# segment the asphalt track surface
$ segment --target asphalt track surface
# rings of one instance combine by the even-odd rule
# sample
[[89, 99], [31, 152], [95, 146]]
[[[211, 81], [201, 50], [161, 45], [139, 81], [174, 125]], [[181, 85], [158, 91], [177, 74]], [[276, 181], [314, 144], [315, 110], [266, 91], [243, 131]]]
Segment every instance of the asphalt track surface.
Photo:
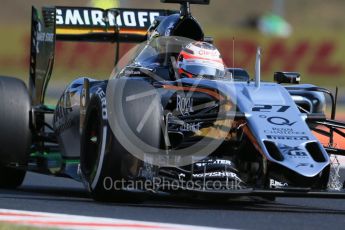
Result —
[[293, 198], [279, 198], [274, 202], [268, 202], [264, 203], [245, 200], [234, 200], [225, 202], [211, 202], [163, 198], [158, 198], [139, 203], [96, 203], [88, 195], [81, 184], [68, 179], [51, 177], [32, 173], [28, 173], [23, 186], [16, 190], [0, 190], [0, 208], [61, 213], [101, 217], [106, 217], [169, 223], [186, 224], [215, 227], [243, 229], [330, 229], [345, 229], [345, 200], [319, 199]]

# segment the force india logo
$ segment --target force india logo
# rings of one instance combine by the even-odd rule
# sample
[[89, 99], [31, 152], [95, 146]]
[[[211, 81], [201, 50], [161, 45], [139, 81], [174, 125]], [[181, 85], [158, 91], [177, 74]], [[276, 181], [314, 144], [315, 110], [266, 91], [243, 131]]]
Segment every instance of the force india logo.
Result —
[[298, 147], [293, 147], [286, 145], [280, 145], [279, 147], [283, 154], [291, 157], [292, 158], [308, 158], [308, 154], [305, 151]]
[[117, 25], [120, 27], [143, 28], [148, 28], [157, 16], [165, 14], [163, 11], [159, 10], [155, 11], [135, 10], [128, 10], [118, 9], [119, 13], [115, 19], [115, 10], [104, 11], [99, 9], [85, 8], [56, 8], [56, 26], [73, 26], [80, 27], [87, 26], [100, 27], [113, 26]]

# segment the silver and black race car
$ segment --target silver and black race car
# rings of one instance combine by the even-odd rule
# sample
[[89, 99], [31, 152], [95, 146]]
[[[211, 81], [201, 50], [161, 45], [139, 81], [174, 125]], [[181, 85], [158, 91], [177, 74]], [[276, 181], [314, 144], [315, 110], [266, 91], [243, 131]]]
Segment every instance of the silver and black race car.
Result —
[[[13, 188], [21, 185], [26, 171], [31, 171], [76, 179], [83, 182], [95, 200], [121, 199], [129, 192], [137, 191], [159, 193], [215, 194], [272, 197], [278, 196], [345, 197], [336, 172], [339, 168], [335, 167], [330, 158], [345, 154], [345, 150], [336, 148], [333, 140], [334, 134], [344, 137], [345, 124], [335, 120], [337, 92], [334, 96], [329, 90], [309, 84], [300, 84], [300, 74], [296, 72], [274, 72], [274, 82], [264, 82], [260, 80], [260, 48], [257, 53], [254, 79], [242, 68], [226, 68], [223, 76], [215, 77], [204, 75], [191, 78], [181, 76], [177, 65], [179, 52], [194, 40], [212, 44], [212, 39], [206, 36], [198, 22], [191, 15], [190, 4], [208, 4], [210, 0], [161, 0], [166, 3], [180, 3], [180, 11], [163, 10], [113, 9], [106, 10], [83, 7], [44, 7], [41, 13], [32, 8], [32, 19], [29, 87], [16, 78], [0, 77], [1, 108], [0, 119], [0, 186]], [[113, 42], [116, 47], [115, 66], [110, 79], [96, 80], [89, 77], [79, 77], [67, 86], [55, 107], [44, 104], [45, 94], [53, 68], [55, 44], [56, 40], [65, 41]], [[123, 57], [119, 57], [119, 45], [124, 42], [141, 43]], [[325, 110], [327, 97], [330, 98], [331, 114], [328, 120]], [[321, 143], [320, 136], [326, 137], [329, 143]], [[52, 125], [48, 120], [52, 116]]]

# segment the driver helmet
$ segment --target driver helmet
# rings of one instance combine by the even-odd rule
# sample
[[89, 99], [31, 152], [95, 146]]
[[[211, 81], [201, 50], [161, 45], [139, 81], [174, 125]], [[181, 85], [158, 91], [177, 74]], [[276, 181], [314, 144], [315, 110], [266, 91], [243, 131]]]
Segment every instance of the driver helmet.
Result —
[[215, 78], [224, 77], [225, 73], [225, 69], [223, 61], [221, 57], [220, 53], [215, 46], [211, 44], [206, 42], [199, 41], [190, 43], [183, 48], [178, 57], [178, 72], [181, 77], [187, 77], [189, 78], [198, 77]]

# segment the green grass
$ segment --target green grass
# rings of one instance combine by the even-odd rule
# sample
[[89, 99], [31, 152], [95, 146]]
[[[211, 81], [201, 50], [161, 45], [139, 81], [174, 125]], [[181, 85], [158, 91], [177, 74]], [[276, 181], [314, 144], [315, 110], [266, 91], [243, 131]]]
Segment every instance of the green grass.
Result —
[[39, 230], [50, 229], [50, 230], [54, 228], [52, 228], [35, 227], [21, 225], [5, 223], [4, 222], [0, 222], [0, 230]]

